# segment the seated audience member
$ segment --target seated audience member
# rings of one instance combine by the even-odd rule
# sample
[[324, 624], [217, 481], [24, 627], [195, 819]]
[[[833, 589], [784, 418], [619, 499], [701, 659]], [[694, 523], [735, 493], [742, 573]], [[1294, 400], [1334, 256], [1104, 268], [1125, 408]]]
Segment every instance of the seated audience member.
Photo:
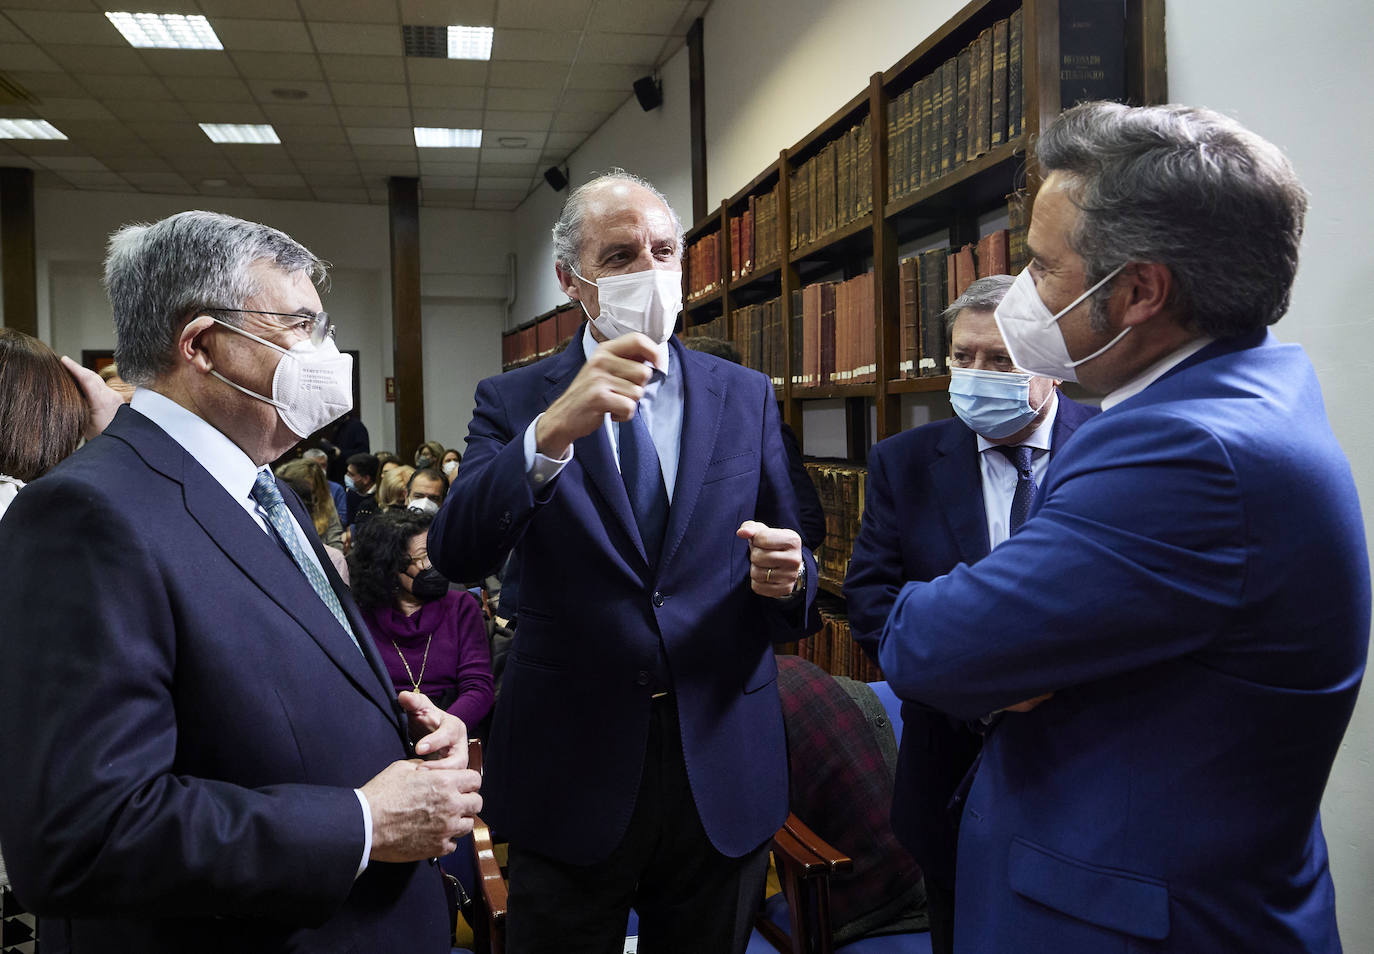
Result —
[[436, 513], [444, 500], [449, 488], [449, 481], [441, 471], [436, 468], [428, 468], [413, 472], [407, 486], [406, 505], [410, 508], [432, 515]]
[[132, 400], [134, 388], [121, 377], [116, 362], [111, 362], [98, 372], [101, 380], [125, 402]]
[[375, 497], [378, 510], [385, 511], [393, 508], [406, 506], [407, 488], [416, 468], [402, 464], [388, 468], [380, 477]]
[[[324, 472], [318, 465], [309, 460], [302, 458], [277, 467], [276, 475], [291, 484], [306, 505], [316, 531], [325, 546], [331, 548], [340, 548], [343, 528], [329, 491]], [[308, 494], [302, 493], [297, 488], [298, 483], [308, 488]]]
[[440, 442], [430, 440], [423, 443], [416, 449], [414, 457], [414, 465], [417, 470], [439, 467], [445, 452], [444, 447]]
[[[817, 491], [805, 467], [799, 441], [788, 424], [780, 419], [780, 428], [787, 457], [788, 474], [797, 502], [803, 544], [814, 551], [824, 543], [826, 532], [825, 515]], [[688, 336], [681, 339], [684, 347], [728, 360], [736, 364], [742, 364], [741, 356], [735, 346], [727, 340], [708, 336]]]
[[368, 432], [362, 422], [356, 408], [338, 421], [332, 428], [325, 431], [329, 439], [321, 438], [319, 443], [328, 455], [327, 475], [329, 479], [338, 482], [342, 481], [348, 460], [356, 454], [366, 454], [370, 452], [370, 442]]
[[75, 450], [81, 439], [90, 415], [82, 391], [52, 349], [40, 340], [11, 328], [0, 328], [0, 445], [0, 515], [23, 486], [38, 477]]
[[897, 741], [885, 708], [869, 684], [831, 675], [812, 663], [791, 655], [778, 655], [778, 687], [789, 751], [790, 802], [792, 811], [825, 841], [854, 860], [851, 870], [830, 877], [830, 929], [836, 946], [873, 934], [922, 931], [928, 927], [925, 892], [920, 869], [893, 833], [888, 810], [894, 787]]
[[357, 454], [348, 459], [345, 479], [347, 508], [347, 522], [350, 527], [359, 519], [360, 515], [375, 513], [378, 508], [375, 497], [379, 475], [378, 458], [370, 454]]
[[[346, 490], [342, 485], [326, 477], [327, 486], [341, 524], [346, 527], [347, 507]], [[308, 448], [302, 454], [303, 458], [311, 461], [320, 467], [321, 471], [327, 473], [328, 457], [326, 452], [319, 448]]]
[[451, 483], [454, 478], [461, 462], [461, 453], [456, 449], [450, 448], [445, 451], [441, 463], [440, 468], [446, 477]]
[[378, 462], [380, 468], [384, 468], [389, 465], [397, 464], [401, 462], [395, 453], [384, 450], [380, 450], [374, 455]]

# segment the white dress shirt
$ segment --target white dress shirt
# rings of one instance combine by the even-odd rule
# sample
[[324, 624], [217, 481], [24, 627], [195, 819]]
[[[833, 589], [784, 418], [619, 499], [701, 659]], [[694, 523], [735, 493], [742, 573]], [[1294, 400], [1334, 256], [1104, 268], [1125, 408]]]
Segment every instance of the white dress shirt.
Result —
[[1133, 379], [1103, 397], [1101, 405], [1103, 412], [1140, 393], [1170, 370], [1216, 339], [1204, 336], [1193, 340], [1153, 364]]
[[[1010, 512], [1018, 476], [1016, 466], [1001, 453], [993, 449], [998, 446], [980, 435], [976, 435], [979, 454], [983, 497], [990, 550], [1010, 537]], [[1057, 388], [1051, 395], [1052, 404], [1049, 411], [1033, 432], [1019, 444], [1032, 447], [1032, 474], [1037, 491], [1049, 463], [1052, 444], [1052, 433], [1058, 410]]]

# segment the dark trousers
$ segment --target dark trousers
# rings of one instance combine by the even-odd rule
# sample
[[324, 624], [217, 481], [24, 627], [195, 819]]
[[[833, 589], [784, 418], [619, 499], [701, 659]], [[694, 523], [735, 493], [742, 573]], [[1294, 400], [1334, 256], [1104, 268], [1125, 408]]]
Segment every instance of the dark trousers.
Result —
[[955, 894], [953, 885], [934, 881], [927, 875], [925, 882], [928, 910], [932, 954], [953, 954], [954, 946], [954, 910]]
[[767, 868], [768, 842], [741, 858], [726, 858], [712, 846], [702, 826], [690, 792], [673, 695], [654, 701], [643, 772], [634, 813], [623, 839], [605, 860], [584, 866], [561, 862], [539, 854], [535, 845], [509, 845], [508, 954], [574, 953], [579, 954], [619, 954], [624, 950], [628, 912], [632, 906], [639, 915], [639, 951], [643, 954], [730, 954], [744, 951], [762, 895]]

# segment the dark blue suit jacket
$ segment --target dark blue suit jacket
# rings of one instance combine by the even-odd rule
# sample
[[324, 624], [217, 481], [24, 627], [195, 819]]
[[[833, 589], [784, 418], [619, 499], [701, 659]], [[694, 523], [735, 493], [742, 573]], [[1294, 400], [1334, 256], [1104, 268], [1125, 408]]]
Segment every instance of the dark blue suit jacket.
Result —
[[880, 659], [896, 691], [957, 715], [972, 718], [1051, 691], [1056, 695], [1027, 714], [1008, 713], [988, 737], [960, 826], [956, 951], [1124, 951], [1339, 951], [1332, 889], [1318, 813], [1320, 798], [1364, 672], [1370, 621], [1370, 578], [1363, 523], [1350, 468], [1328, 425], [1316, 376], [1302, 349], [1262, 333], [1213, 343], [1141, 392], [1087, 423], [1051, 465], [1035, 511], [1017, 535], [975, 565], [902, 590], [881, 640]]
[[[869, 451], [865, 510], [844, 586], [852, 635], [871, 656], [877, 657], [878, 643], [889, 612], [904, 582], [932, 580], [961, 564], [972, 564], [989, 554], [989, 542], [976, 434], [956, 417], [908, 430], [878, 443]], [[962, 722], [908, 701], [903, 706], [903, 732], [892, 805], [893, 830], [930, 878], [948, 886], [953, 883], [957, 827], [945, 808], [981, 748], [982, 737]], [[1083, 422], [1099, 412], [1060, 396], [1051, 438], [1052, 459]]]
[[[45, 918], [45, 950], [65, 933], [73, 951], [391, 951], [402, 937], [408, 950], [446, 953], [451, 946], [440, 875], [431, 865], [372, 863], [355, 882], [365, 832], [355, 789], [410, 750], [393, 693], [362, 618], [317, 542], [317, 554], [368, 655], [362, 656], [291, 559], [185, 450], [139, 412], [123, 407], [105, 433], [20, 493], [0, 524], [0, 618], [6, 622], [0, 644], [0, 841], [20, 902]], [[297, 498], [281, 486], [299, 524], [312, 526]]]
[[[450, 579], [477, 579], [496, 569], [513, 547], [520, 564], [519, 625], [504, 673], [484, 775], [484, 816], [512, 841], [569, 863], [594, 863], [614, 849], [630, 820], [643, 765], [654, 683], [663, 652], [679, 715], [690, 788], [707, 834], [719, 851], [734, 858], [758, 846], [781, 826], [787, 811], [786, 751], [771, 642], [795, 637], [806, 607], [757, 596], [749, 589], [748, 545], [734, 534], [745, 519], [796, 530], [797, 521], [772, 386], [761, 374], [671, 343], [671, 360], [684, 376], [684, 411], [679, 465], [664, 546], [656, 574], [647, 562], [619, 471], [603, 427], [574, 443], [574, 456], [543, 499], [535, 499], [526, 476], [522, 438], [527, 425], [567, 388], [585, 362], [579, 334], [568, 349], [537, 364], [480, 382], [463, 465], [429, 535], [429, 553], [436, 567]], [[807, 604], [814, 594], [815, 564], [806, 552]]]

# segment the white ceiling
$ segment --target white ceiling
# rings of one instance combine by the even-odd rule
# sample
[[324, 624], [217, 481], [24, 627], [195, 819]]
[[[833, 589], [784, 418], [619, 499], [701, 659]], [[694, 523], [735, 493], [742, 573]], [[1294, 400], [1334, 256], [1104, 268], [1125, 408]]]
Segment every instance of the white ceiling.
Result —
[[[32, 167], [38, 187], [386, 203], [388, 176], [419, 176], [422, 206], [511, 210], [543, 182], [542, 170], [560, 163], [632, 95], [630, 86], [680, 49], [689, 25], [706, 10], [707, 0], [96, 0], [0, 0], [0, 77], [31, 97], [17, 100], [0, 87], [0, 118], [44, 118], [69, 137], [68, 141], [0, 140], [0, 165]], [[205, 14], [223, 44], [224, 51], [145, 50], [132, 48], [103, 14], [107, 11]], [[401, 25], [492, 25], [495, 30], [491, 62], [404, 57]], [[216, 145], [198, 128], [199, 123], [272, 123], [281, 145]], [[481, 149], [416, 149], [413, 126], [481, 127]]]

